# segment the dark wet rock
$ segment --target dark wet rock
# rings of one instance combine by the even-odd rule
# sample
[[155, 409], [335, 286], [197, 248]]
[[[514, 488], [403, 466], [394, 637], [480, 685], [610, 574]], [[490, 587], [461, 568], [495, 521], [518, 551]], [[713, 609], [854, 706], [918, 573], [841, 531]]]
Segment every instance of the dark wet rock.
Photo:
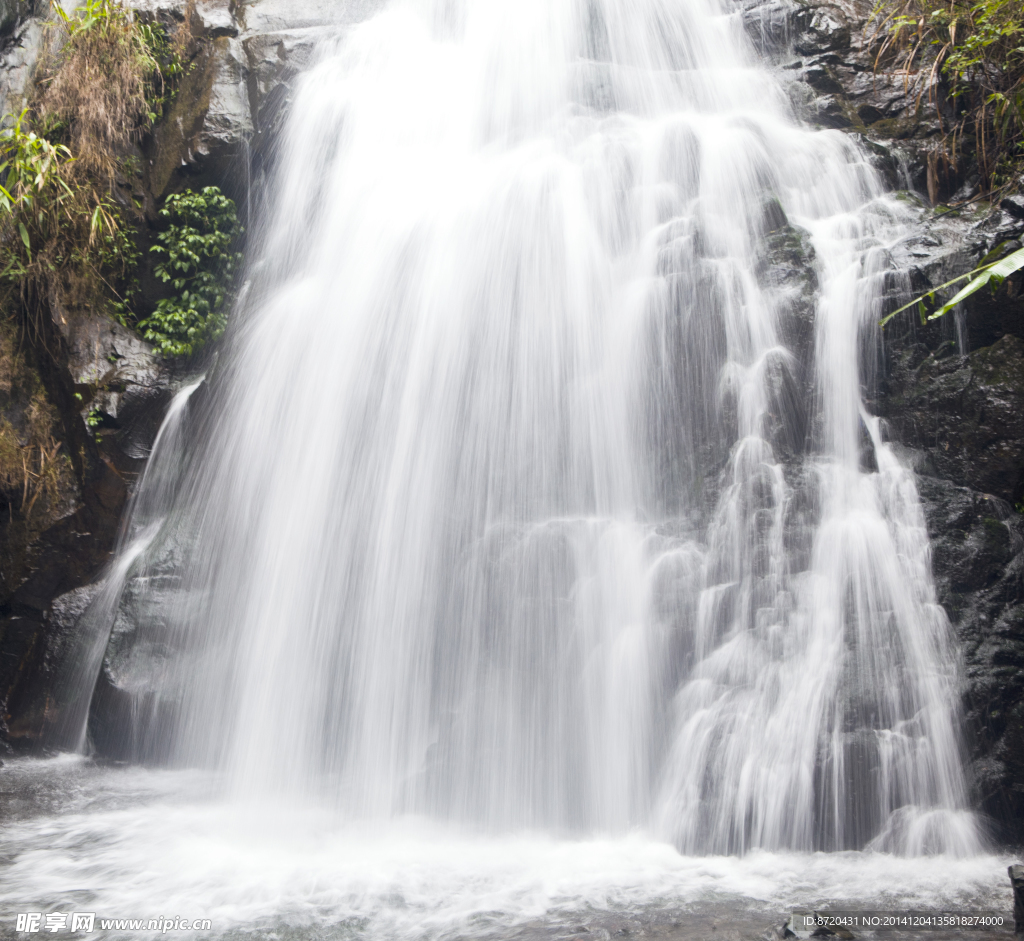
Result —
[[815, 255], [809, 234], [799, 227], [791, 225], [783, 213], [779, 218], [771, 217], [771, 225], [763, 240], [764, 264], [761, 270], [762, 283], [774, 287], [782, 321], [783, 336], [787, 346], [801, 363], [809, 362], [814, 328], [815, 300], [818, 284], [814, 263]]
[[1000, 203], [1000, 208], [1016, 219], [1020, 220], [1024, 220], [1024, 195], [1016, 194], [1003, 199]]
[[821, 914], [810, 910], [799, 910], [791, 913], [782, 926], [774, 926], [762, 935], [762, 941], [782, 941], [782, 939], [798, 939], [802, 941], [812, 938], [821, 938], [836, 937], [850, 941], [856, 936], [843, 926], [829, 926]]
[[1024, 933], [1024, 865], [1012, 865], [1007, 869], [1013, 892], [1015, 933]]
[[787, 46], [790, 38], [793, 4], [787, 0], [746, 0], [742, 4], [742, 18], [745, 31], [761, 54], [770, 57]]
[[[1024, 496], [1024, 318], [1021, 274], [1016, 274], [997, 291], [982, 290], [945, 317], [922, 324], [915, 308], [898, 315], [884, 329], [885, 366], [872, 409], [885, 419], [892, 438], [922, 452], [926, 472], [1017, 504]], [[1024, 236], [1024, 223], [1001, 212], [954, 215], [925, 212], [909, 237], [890, 251], [894, 265], [903, 275], [894, 281], [889, 303], [894, 307], [973, 269], [984, 254], [1002, 243], [1007, 252]]]
[[[978, 807], [990, 815], [998, 840], [1012, 841], [1024, 838], [1024, 525], [1024, 517], [1014, 508], [1024, 496], [1024, 304], [1016, 277], [994, 294], [985, 289], [955, 312], [923, 325], [914, 310], [899, 315], [883, 330], [884, 362], [871, 409], [884, 418], [888, 437], [911, 450], [932, 545], [932, 559], [938, 597], [957, 633], [964, 660], [963, 686], [966, 738]], [[942, 214], [925, 211], [910, 237], [891, 250], [893, 262], [903, 275], [893, 281], [892, 307], [971, 270], [993, 246], [1024, 234], [1021, 222], [1005, 212]]]
[[964, 661], [963, 685], [967, 740], [978, 804], [995, 821], [997, 839], [1019, 839], [1024, 818], [1024, 562], [1024, 518], [1002, 499], [923, 474], [918, 482], [932, 543], [933, 568], [939, 602], [944, 606], [958, 637]]
[[1024, 498], [1024, 340], [1008, 334], [992, 345], [961, 357], [953, 340], [943, 342], [936, 350], [927, 352], [915, 344], [893, 360], [889, 388], [891, 393], [879, 404], [897, 440], [927, 452], [934, 472], [941, 477], [1015, 503]]
[[769, 288], [775, 304], [783, 342], [792, 355], [772, 359], [766, 371], [767, 385], [771, 403], [766, 418], [765, 436], [778, 456], [786, 463], [793, 464], [803, 452], [808, 432], [808, 409], [812, 379], [808, 366], [812, 361], [815, 307], [815, 295], [818, 285], [814, 264], [814, 250], [808, 232], [791, 224], [778, 204], [770, 201], [766, 206], [762, 256], [759, 276], [763, 286]]
[[790, 914], [783, 927], [783, 936], [787, 938], [796, 938], [804, 941], [814, 936], [818, 929], [817, 925], [813, 924], [814, 916], [814, 911], [798, 911]]
[[110, 557], [129, 490], [124, 480], [108, 461], [98, 460], [83, 484], [81, 506], [48, 530], [32, 545], [27, 574], [0, 610], [0, 733], [9, 745], [32, 748], [42, 730], [55, 668], [75, 609], [70, 600], [61, 597], [92, 583]]
[[943, 119], [951, 117], [955, 106], [943, 87], [931, 96], [906, 83], [902, 75], [887, 70], [888, 62], [877, 59], [884, 37], [872, 18], [873, 4], [864, 0], [836, 0], [832, 2], [785, 2], [781, 0], [747, 0], [741, 5], [745, 30], [760, 52], [776, 62], [784, 79], [788, 79], [790, 97], [795, 115], [811, 125], [858, 133], [886, 154], [878, 166], [893, 187], [909, 187], [934, 199], [946, 199], [964, 183], [965, 173], [937, 158]]

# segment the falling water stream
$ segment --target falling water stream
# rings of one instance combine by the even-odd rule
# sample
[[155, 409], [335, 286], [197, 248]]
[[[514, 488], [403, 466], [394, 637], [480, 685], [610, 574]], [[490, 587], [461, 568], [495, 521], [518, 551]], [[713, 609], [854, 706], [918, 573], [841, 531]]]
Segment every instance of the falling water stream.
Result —
[[[72, 757], [18, 766], [25, 782], [53, 781], [58, 817], [26, 811], [12, 826], [26, 851], [10, 856], [1, 899], [120, 908], [213, 916], [220, 925], [331, 924], [364, 936], [431, 936], [539, 917], [551, 909], [620, 911], [714, 899], [766, 905], [841, 898], [948, 900], [996, 878], [969, 807], [959, 736], [956, 648], [931, 580], [928, 539], [913, 477], [863, 404], [891, 248], [913, 223], [849, 136], [799, 126], [778, 78], [752, 53], [736, 9], [715, 0], [396, 0], [323, 51], [319, 63], [297, 82], [266, 219], [250, 247], [250, 283], [193, 433], [176, 432], [138, 493], [132, 534], [87, 619], [97, 646], [65, 696], [72, 705], [91, 692], [106, 648], [105, 679], [119, 694], [102, 706], [107, 753], [148, 767], [105, 769]], [[67, 707], [61, 743], [73, 749], [87, 733], [84, 710]], [[798, 278], [781, 277], [780, 246], [799, 255]], [[899, 856], [932, 854], [908, 867]]]

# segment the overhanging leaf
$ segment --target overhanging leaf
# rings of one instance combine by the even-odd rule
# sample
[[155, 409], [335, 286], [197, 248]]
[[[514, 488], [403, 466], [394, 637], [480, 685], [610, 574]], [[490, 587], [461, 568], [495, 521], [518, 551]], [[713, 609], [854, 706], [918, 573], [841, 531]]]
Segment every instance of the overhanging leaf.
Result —
[[997, 278], [1000, 282], [1014, 273], [1024, 267], [1024, 247], [1012, 253], [1003, 259], [993, 264], [983, 271], [937, 311], [927, 319], [934, 320], [944, 315], [990, 282], [993, 278]]

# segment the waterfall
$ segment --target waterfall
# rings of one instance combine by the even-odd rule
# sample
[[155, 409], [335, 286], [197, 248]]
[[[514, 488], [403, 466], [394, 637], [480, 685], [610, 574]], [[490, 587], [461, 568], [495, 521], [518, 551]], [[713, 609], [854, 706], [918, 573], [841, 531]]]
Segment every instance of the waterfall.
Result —
[[182, 445], [188, 401], [202, 382], [201, 378], [181, 388], [172, 400], [154, 442], [144, 471], [127, 507], [114, 549], [113, 560], [86, 609], [78, 620], [72, 642], [62, 659], [60, 672], [54, 685], [57, 701], [51, 705], [53, 716], [43, 734], [49, 747], [68, 748], [77, 751], [87, 749], [88, 721], [94, 691], [129, 576], [157, 537], [175, 500], [179, 458]]
[[[417, 814], [497, 832], [530, 828], [561, 834], [653, 832], [690, 853], [737, 853], [753, 848], [972, 853], [978, 847], [960, 756], [956, 649], [931, 581], [928, 539], [913, 477], [864, 405], [892, 245], [908, 221], [851, 137], [798, 124], [779, 78], [754, 56], [734, 7], [711, 0], [397, 0], [330, 48], [297, 83], [265, 222], [252, 244], [251, 282], [211, 394], [205, 428], [179, 447], [177, 496], [158, 533], [127, 565], [112, 656], [126, 689], [148, 705], [125, 710], [122, 733], [134, 758], [223, 769], [236, 795], [286, 795], [292, 802], [327, 803], [354, 820]], [[778, 277], [780, 240], [799, 257], [800, 284]]]

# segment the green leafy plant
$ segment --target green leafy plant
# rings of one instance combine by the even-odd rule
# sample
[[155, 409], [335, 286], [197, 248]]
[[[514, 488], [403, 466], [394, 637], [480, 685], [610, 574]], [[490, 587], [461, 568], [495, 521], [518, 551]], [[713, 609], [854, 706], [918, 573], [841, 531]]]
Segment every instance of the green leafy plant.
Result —
[[12, 125], [0, 130], [0, 150], [4, 158], [0, 165], [0, 173], [4, 178], [5, 186], [0, 187], [0, 208], [7, 212], [17, 212], [21, 204], [30, 209], [36, 196], [42, 195], [55, 186], [70, 194], [70, 190], [61, 173], [63, 163], [72, 159], [71, 150], [61, 145], [56, 145], [26, 128], [27, 108], [17, 117]]
[[138, 325], [144, 336], [164, 355], [174, 357], [189, 356], [222, 335], [226, 325], [227, 309], [232, 297], [232, 284], [243, 256], [231, 249], [243, 230], [238, 222], [234, 202], [215, 187], [206, 187], [199, 194], [190, 190], [168, 197], [160, 214], [166, 225], [152, 251], [163, 256], [155, 268], [155, 274], [176, 291], [173, 296], [160, 301], [152, 315]]
[[[920, 296], [886, 316], [879, 324], [883, 327], [900, 313], [916, 305], [922, 324], [943, 316], [988, 284], [994, 293], [1007, 277], [1024, 268], [1024, 247], [994, 261], [989, 260], [1002, 254], [1006, 247], [1004, 243], [988, 254], [979, 266], [970, 272], [951, 280]], [[932, 313], [928, 313], [926, 300], [934, 303], [936, 293], [969, 278], [971, 279], [967, 285]]]
[[99, 443], [102, 439], [100, 435], [96, 430], [103, 424], [104, 416], [97, 408], [92, 408], [85, 419], [86, 426], [93, 432], [96, 442]]
[[113, 286], [131, 270], [139, 259], [130, 230], [125, 224], [121, 207], [106, 193], [81, 176], [68, 146], [54, 143], [29, 128], [27, 110], [15, 118], [8, 119], [0, 134], [0, 282], [18, 289], [24, 301], [30, 301], [33, 295], [59, 293], [62, 286], [70, 290], [71, 280], [81, 297], [103, 293], [118, 299]]
[[[45, 229], [49, 214], [55, 210], [59, 213], [67, 211], [63, 205], [74, 193], [66, 179], [65, 170], [72, 157], [67, 147], [54, 144], [26, 128], [26, 111], [22, 111], [12, 125], [0, 130], [0, 232], [13, 234], [15, 228], [27, 258], [31, 263], [33, 238], [41, 229]], [[20, 276], [24, 271], [22, 251], [11, 251], [1, 277]]]
[[[179, 27], [179, 32], [172, 41], [163, 25], [142, 23], [137, 27], [142, 41], [158, 68], [153, 72], [147, 88], [147, 100], [150, 105], [149, 120], [154, 124], [162, 117], [167, 104], [176, 98], [179, 84], [183, 76], [195, 68], [195, 62], [185, 62], [185, 36], [186, 26]], [[191, 17], [185, 16], [185, 25]]]

